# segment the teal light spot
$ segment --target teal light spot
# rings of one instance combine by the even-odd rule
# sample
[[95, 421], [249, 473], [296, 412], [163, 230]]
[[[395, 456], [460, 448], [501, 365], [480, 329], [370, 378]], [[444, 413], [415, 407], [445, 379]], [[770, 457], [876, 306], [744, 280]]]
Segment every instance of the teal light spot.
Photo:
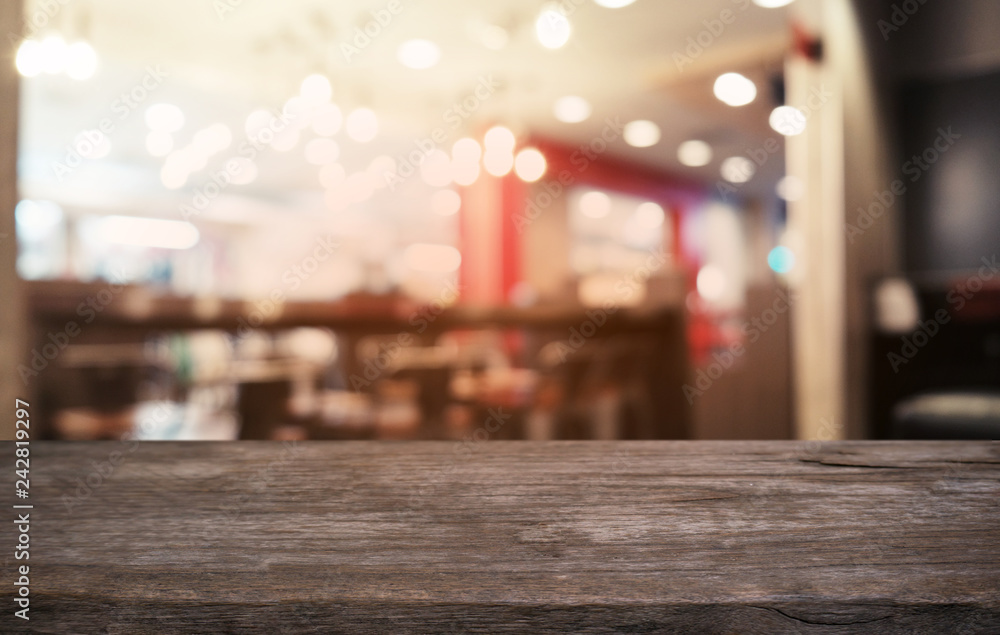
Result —
[[770, 251], [767, 258], [768, 264], [773, 271], [780, 274], [787, 274], [794, 268], [795, 260], [794, 254], [789, 248], [782, 246], [777, 246]]

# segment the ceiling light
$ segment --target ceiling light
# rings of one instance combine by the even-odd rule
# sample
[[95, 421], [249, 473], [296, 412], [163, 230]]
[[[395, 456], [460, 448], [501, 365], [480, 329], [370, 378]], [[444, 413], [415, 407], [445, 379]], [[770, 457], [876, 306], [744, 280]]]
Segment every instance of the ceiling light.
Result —
[[478, 163], [453, 163], [451, 175], [452, 179], [456, 184], [464, 186], [470, 186], [477, 180], [480, 174], [480, 167]]
[[804, 186], [801, 180], [794, 176], [790, 175], [786, 175], [777, 182], [775, 190], [778, 196], [786, 201], [793, 202], [801, 199], [804, 194], [805, 190]]
[[147, 135], [145, 145], [149, 154], [154, 157], [164, 157], [172, 151], [174, 143], [173, 136], [168, 132], [153, 130]]
[[411, 270], [430, 273], [447, 273], [455, 271], [460, 267], [462, 259], [459, 251], [453, 246], [422, 243], [416, 243], [404, 249], [403, 258], [406, 265]]
[[581, 97], [575, 96], [566, 96], [560, 98], [555, 102], [554, 109], [554, 114], [557, 120], [567, 123], [576, 123], [584, 121], [591, 115], [592, 109], [589, 103]]
[[128, 216], [107, 216], [100, 220], [100, 235], [107, 242], [137, 246], [170, 249], [186, 249], [195, 245], [200, 237], [197, 228], [189, 222]]
[[710, 301], [719, 300], [724, 296], [726, 289], [726, 277], [722, 269], [714, 265], [709, 264], [702, 267], [697, 274], [696, 283], [696, 287], [699, 294], [705, 299]]
[[536, 35], [540, 43], [546, 48], [555, 49], [562, 47], [569, 39], [571, 31], [571, 26], [567, 17], [559, 10], [555, 8], [542, 9], [535, 23]]
[[515, 160], [512, 152], [499, 150], [493, 151], [487, 149], [483, 159], [483, 166], [488, 173], [496, 177], [502, 177], [509, 173], [513, 167]]
[[750, 180], [755, 173], [756, 167], [754, 163], [745, 157], [736, 156], [725, 159], [722, 163], [720, 167], [721, 176], [726, 180], [733, 183], [744, 183]]
[[332, 87], [328, 78], [320, 74], [308, 75], [301, 83], [300, 88], [300, 96], [309, 103], [316, 105], [328, 102], [332, 96]]
[[484, 143], [487, 153], [494, 152], [505, 152], [512, 153], [516, 143], [516, 139], [513, 133], [505, 127], [501, 126], [495, 126], [486, 132], [484, 136]]
[[520, 178], [527, 182], [534, 182], [540, 179], [544, 175], [547, 165], [544, 155], [536, 149], [532, 148], [522, 150], [518, 153], [515, 159], [515, 171]]
[[67, 46], [64, 40], [58, 36], [54, 35], [46, 38], [42, 41], [39, 50], [38, 48], [41, 70], [46, 73], [51, 74], [62, 72], [65, 67], [67, 50]]
[[65, 59], [65, 72], [71, 78], [77, 80], [85, 80], [93, 76], [96, 71], [98, 63], [98, 59], [96, 53], [88, 43], [84, 42], [77, 42], [66, 48]]
[[791, 3], [794, 0], [753, 0], [754, 4], [761, 7], [766, 8], [777, 8], [785, 6]]
[[423, 39], [415, 39], [406, 41], [399, 45], [397, 52], [397, 59], [405, 66], [412, 69], [424, 69], [432, 67], [437, 64], [440, 59], [441, 55], [439, 47], [431, 41]]
[[46, 239], [52, 231], [63, 221], [64, 215], [61, 208], [53, 202], [47, 201], [34, 201], [25, 199], [20, 201], [15, 208], [15, 219], [18, 238], [31, 241]]
[[599, 219], [608, 216], [611, 210], [611, 201], [608, 195], [599, 191], [590, 191], [581, 196], [579, 202], [579, 209], [582, 214], [588, 218]]
[[775, 247], [768, 253], [767, 260], [769, 267], [775, 272], [781, 274], [786, 274], [792, 271], [794, 267], [795, 261], [794, 253], [788, 247], [779, 245]]
[[633, 4], [636, 0], [594, 0], [597, 5], [607, 8], [621, 8]]
[[[151, 130], [169, 133], [175, 132], [179, 130], [183, 127], [185, 120], [183, 113], [180, 108], [172, 104], [160, 103], [149, 106], [145, 112], [145, 121], [147, 125]], [[262, 111], [269, 116], [271, 115], [265, 111]]]
[[663, 208], [659, 205], [653, 202], [645, 202], [638, 206], [635, 213], [635, 220], [637, 225], [645, 229], [655, 229], [663, 225], [665, 214]]
[[659, 127], [653, 122], [646, 120], [636, 120], [626, 124], [623, 135], [626, 142], [633, 147], [642, 148], [652, 146], [659, 142], [661, 135]]
[[699, 167], [704, 166], [711, 162], [713, 154], [711, 146], [706, 142], [699, 140], [689, 140], [681, 144], [678, 149], [678, 160], [684, 165], [691, 167]]
[[746, 77], [738, 73], [729, 72], [719, 76], [716, 80], [713, 88], [715, 96], [720, 100], [731, 106], [742, 106], [750, 103], [755, 99], [757, 92], [755, 84]]
[[434, 193], [431, 198], [431, 208], [434, 213], [439, 215], [446, 216], [453, 215], [458, 212], [461, 207], [461, 196], [453, 190], [445, 189]]
[[374, 112], [367, 108], [359, 108], [350, 113], [346, 121], [346, 132], [348, 137], [357, 142], [361, 143], [365, 143], [374, 139], [378, 132], [378, 121]]
[[775, 108], [771, 113], [769, 117], [769, 123], [772, 129], [785, 136], [794, 136], [800, 134], [805, 130], [806, 124], [806, 115], [800, 110], [791, 106], [783, 105]]
[[23, 77], [32, 77], [36, 76], [42, 72], [43, 68], [42, 52], [40, 43], [34, 40], [24, 40], [19, 47], [17, 52], [15, 65], [18, 71]]

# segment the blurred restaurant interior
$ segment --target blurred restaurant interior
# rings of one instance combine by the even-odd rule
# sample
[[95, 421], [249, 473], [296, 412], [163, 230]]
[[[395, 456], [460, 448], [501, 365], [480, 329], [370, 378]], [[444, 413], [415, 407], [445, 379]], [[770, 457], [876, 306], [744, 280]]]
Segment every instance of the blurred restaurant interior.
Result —
[[444, 0], [178, 0], [158, 3], [123, 0], [26, 0], [0, 8], [5, 41], [0, 82], [0, 336], [4, 396], [31, 400], [38, 439], [458, 439], [851, 439], [1000, 438], [1000, 37], [1000, 3], [989, 0], [504, 0], [484, 4]]

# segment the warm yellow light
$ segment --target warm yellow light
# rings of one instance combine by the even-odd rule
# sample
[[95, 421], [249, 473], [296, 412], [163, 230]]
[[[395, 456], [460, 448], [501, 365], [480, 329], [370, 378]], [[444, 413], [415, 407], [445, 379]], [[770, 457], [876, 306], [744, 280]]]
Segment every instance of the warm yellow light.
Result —
[[523, 180], [527, 182], [534, 182], [540, 179], [546, 171], [547, 165], [544, 155], [535, 148], [529, 148], [523, 150], [518, 153], [515, 159], [515, 170], [518, 176]]
[[507, 152], [512, 153], [516, 143], [515, 135], [508, 128], [501, 126], [495, 126], [486, 132], [484, 136], [484, 144], [487, 153], [494, 152]]
[[428, 40], [422, 39], [415, 39], [406, 41], [399, 45], [397, 52], [397, 59], [405, 66], [412, 69], [426, 69], [432, 67], [437, 64], [441, 56], [440, 48], [434, 43]]
[[608, 195], [599, 191], [591, 191], [582, 195], [579, 201], [579, 208], [581, 213], [588, 218], [598, 219], [606, 217], [611, 212], [611, 201]]
[[571, 32], [571, 26], [567, 17], [553, 4], [552, 8], [543, 9], [536, 20], [535, 27], [537, 39], [545, 48], [556, 49], [564, 46], [569, 39]]
[[487, 151], [483, 158], [483, 165], [486, 171], [493, 176], [498, 177], [502, 177], [509, 173], [513, 167], [515, 161], [513, 153], [509, 151]]
[[736, 107], [751, 103], [757, 95], [756, 85], [748, 78], [738, 73], [730, 72], [719, 76], [714, 83], [713, 90], [716, 97], [728, 105]]

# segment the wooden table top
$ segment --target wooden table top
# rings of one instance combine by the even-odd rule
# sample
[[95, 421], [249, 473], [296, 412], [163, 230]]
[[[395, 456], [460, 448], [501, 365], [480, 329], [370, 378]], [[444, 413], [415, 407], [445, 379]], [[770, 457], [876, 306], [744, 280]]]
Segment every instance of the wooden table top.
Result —
[[[744, 633], [1000, 633], [1000, 443], [946, 442], [421, 442], [31, 443], [31, 629], [43, 633], [625, 632]], [[0, 631], [23, 627], [7, 610]], [[14, 489], [12, 469], [5, 470], [6, 492]]]

